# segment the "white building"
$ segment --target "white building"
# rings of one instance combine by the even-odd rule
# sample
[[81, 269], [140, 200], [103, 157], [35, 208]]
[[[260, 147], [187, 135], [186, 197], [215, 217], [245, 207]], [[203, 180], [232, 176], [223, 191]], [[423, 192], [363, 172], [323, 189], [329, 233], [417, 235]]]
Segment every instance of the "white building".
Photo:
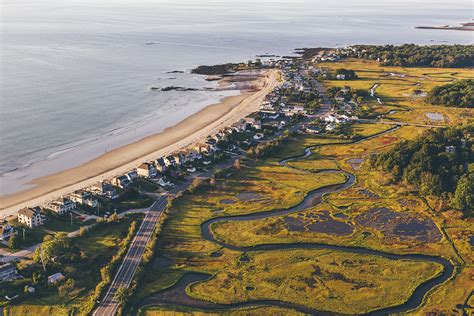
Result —
[[0, 264], [0, 281], [6, 281], [15, 278], [16, 274], [16, 270], [15, 266], [11, 263]]
[[13, 229], [9, 224], [8, 222], [4, 220], [4, 221], [0, 223], [0, 240], [4, 240], [8, 238], [12, 235], [13, 231]]
[[30, 228], [33, 228], [39, 226], [43, 224], [43, 217], [41, 216], [41, 212], [39, 207], [34, 207], [36, 208], [27, 208], [21, 209], [18, 213], [18, 222], [25, 225]]
[[147, 178], [152, 178], [156, 176], [157, 172], [157, 171], [154, 165], [149, 163], [142, 163], [137, 169], [137, 171], [138, 175]]
[[59, 214], [59, 215], [63, 215], [76, 209], [76, 204], [71, 200], [67, 198], [63, 198], [57, 199], [59, 200], [54, 201], [50, 204], [48, 206], [51, 210]]
[[47, 283], [51, 285], [60, 282], [65, 279], [65, 276], [61, 273], [59, 272], [52, 275], [48, 276], [47, 281]]
[[89, 206], [93, 208], [97, 207], [98, 203], [98, 200], [89, 192], [84, 190], [80, 190], [73, 193], [69, 196], [70, 199], [76, 203]]

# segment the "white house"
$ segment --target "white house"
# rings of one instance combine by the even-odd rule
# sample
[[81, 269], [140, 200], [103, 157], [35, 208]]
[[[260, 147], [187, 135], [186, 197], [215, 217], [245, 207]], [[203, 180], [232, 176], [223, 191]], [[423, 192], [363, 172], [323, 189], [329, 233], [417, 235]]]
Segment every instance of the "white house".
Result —
[[165, 172], [168, 168], [164, 160], [164, 158], [160, 158], [155, 161], [155, 163], [156, 169], [160, 172]]
[[84, 190], [80, 190], [73, 193], [69, 196], [70, 199], [76, 203], [89, 206], [93, 208], [97, 207], [98, 203], [98, 200], [89, 192]]
[[175, 158], [172, 156], [165, 156], [167, 157], [163, 157], [163, 159], [167, 167], [174, 166], [176, 163]]
[[33, 228], [39, 226], [43, 224], [43, 218], [41, 215], [41, 211], [39, 207], [36, 207], [32, 208], [25, 208], [21, 209], [18, 213], [18, 222], [25, 225], [30, 228]]
[[445, 146], [445, 151], [448, 153], [455, 153], [456, 149], [456, 147], [451, 145], [449, 146]]
[[128, 179], [132, 182], [136, 179], [138, 178], [138, 174], [136, 170], [137, 169], [135, 169], [131, 171], [126, 175]]
[[4, 221], [0, 223], [0, 240], [4, 240], [12, 235], [13, 231], [13, 229], [6, 220], [2, 220]]
[[65, 279], [65, 276], [61, 273], [59, 272], [49, 276], [48, 275], [47, 282], [50, 285], [55, 284], [59, 282], [60, 282]]
[[165, 177], [161, 177], [158, 181], [158, 183], [159, 185], [165, 187], [174, 185], [171, 182], [168, 178], [169, 177], [163, 176]]
[[17, 272], [16, 271], [15, 265], [14, 265], [11, 263], [6, 263], [4, 264], [0, 264], [0, 281], [6, 281], [11, 279], [15, 277]]
[[54, 201], [48, 205], [48, 209], [49, 208], [60, 215], [63, 215], [76, 209], [76, 204], [71, 200], [67, 198], [62, 197]]
[[137, 169], [137, 171], [138, 175], [147, 178], [152, 178], [156, 176], [157, 172], [157, 171], [154, 165], [149, 163], [142, 163]]
[[104, 196], [110, 199], [114, 199], [118, 198], [118, 195], [116, 190], [112, 184], [105, 182], [100, 182], [90, 188], [92, 192], [93, 192], [102, 196]]
[[124, 189], [130, 186], [132, 183], [128, 177], [124, 175], [118, 177], [116, 177], [111, 180], [112, 184], [120, 188]]

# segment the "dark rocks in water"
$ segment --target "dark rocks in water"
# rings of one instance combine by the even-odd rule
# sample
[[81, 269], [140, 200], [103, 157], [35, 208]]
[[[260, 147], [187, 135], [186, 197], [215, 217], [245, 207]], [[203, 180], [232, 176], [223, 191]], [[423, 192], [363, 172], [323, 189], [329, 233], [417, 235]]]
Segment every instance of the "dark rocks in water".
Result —
[[217, 77], [218, 76], [214, 77], [209, 77], [205, 78], [205, 80], [210, 82], [211, 81], [217, 81], [221, 79], [221, 77]]
[[150, 89], [154, 91], [158, 91], [157, 90], [166, 92], [167, 91], [182, 91], [180, 92], [187, 91], [198, 91], [198, 89], [194, 88], [190, 88], [174, 86], [170, 86], [162, 88], [156, 87], [151, 87]]
[[256, 55], [256, 57], [261, 58], [275, 58], [280, 57], [280, 56], [272, 54], [259, 54], [261, 55]]
[[174, 70], [175, 71], [171, 71], [165, 72], [169, 74], [178, 73], [184, 73], [184, 71]]
[[210, 65], [212, 66], [204, 65], [199, 66], [196, 68], [192, 69], [191, 73], [205, 75], [221, 75], [226, 74], [231, 72], [235, 72], [238, 68], [238, 64], [232, 63], [225, 63], [227, 64]]

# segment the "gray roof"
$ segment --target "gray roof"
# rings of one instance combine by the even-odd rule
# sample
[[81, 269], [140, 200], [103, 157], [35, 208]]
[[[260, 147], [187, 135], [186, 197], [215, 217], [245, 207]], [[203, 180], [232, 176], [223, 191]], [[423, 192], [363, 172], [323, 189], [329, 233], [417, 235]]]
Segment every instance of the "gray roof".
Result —
[[40, 211], [36, 208], [22, 208], [18, 213], [19, 215], [23, 215], [29, 217], [29, 218], [33, 218]]

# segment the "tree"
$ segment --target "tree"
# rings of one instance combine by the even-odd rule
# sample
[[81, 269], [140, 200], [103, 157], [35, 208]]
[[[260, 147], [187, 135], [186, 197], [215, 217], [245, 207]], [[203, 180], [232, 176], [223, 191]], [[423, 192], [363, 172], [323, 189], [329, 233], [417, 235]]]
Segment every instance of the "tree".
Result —
[[10, 249], [17, 249], [19, 248], [21, 244], [21, 240], [20, 239], [16, 233], [13, 233], [10, 237], [9, 242], [8, 244]]
[[237, 159], [235, 160], [233, 165], [236, 170], [240, 170], [241, 168], [241, 163], [240, 159]]
[[457, 184], [452, 203], [454, 208], [472, 213], [474, 209], [474, 174], [469, 174], [461, 177]]
[[124, 287], [119, 287], [114, 295], [114, 299], [122, 306], [126, 304], [128, 300], [128, 294], [129, 296], [128, 290]]
[[71, 294], [75, 288], [75, 284], [76, 286], [74, 279], [70, 278], [69, 278], [62, 285], [58, 287], [58, 292], [59, 296], [65, 297], [66, 296], [71, 295]]
[[117, 222], [119, 219], [118, 214], [115, 212], [110, 216], [109, 220], [113, 222]]
[[82, 226], [81, 228], [80, 226], [79, 232], [79, 236], [82, 237], [86, 234], [87, 230], [86, 228]]
[[53, 239], [49, 237], [45, 237], [43, 243], [36, 249], [34, 257], [34, 261], [38, 263], [41, 262], [44, 269], [46, 269], [46, 265], [50, 264], [54, 258], [59, 256], [67, 251], [70, 247], [70, 241], [66, 233], [57, 233]]

